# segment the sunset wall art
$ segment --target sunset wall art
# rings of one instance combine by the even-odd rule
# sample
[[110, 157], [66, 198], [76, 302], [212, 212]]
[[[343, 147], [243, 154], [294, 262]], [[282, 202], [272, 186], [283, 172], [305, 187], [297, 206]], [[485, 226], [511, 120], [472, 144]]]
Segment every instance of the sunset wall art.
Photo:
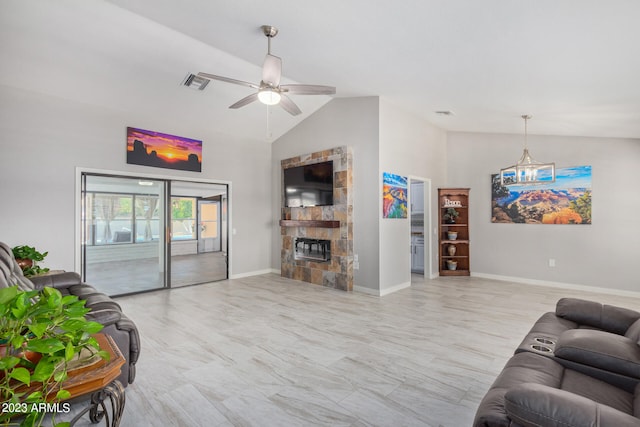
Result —
[[492, 175], [492, 186], [491, 221], [495, 223], [559, 224], [592, 224], [591, 211], [592, 198], [591, 185], [591, 166], [576, 166], [556, 169], [556, 183], [533, 185], [521, 185], [501, 186], [500, 181], [500, 174]]
[[383, 175], [383, 218], [407, 218], [408, 207], [407, 204], [407, 178], [402, 176], [384, 172]]
[[146, 130], [131, 127], [127, 127], [127, 163], [155, 167], [174, 169], [197, 172], [201, 172], [202, 152], [202, 141]]

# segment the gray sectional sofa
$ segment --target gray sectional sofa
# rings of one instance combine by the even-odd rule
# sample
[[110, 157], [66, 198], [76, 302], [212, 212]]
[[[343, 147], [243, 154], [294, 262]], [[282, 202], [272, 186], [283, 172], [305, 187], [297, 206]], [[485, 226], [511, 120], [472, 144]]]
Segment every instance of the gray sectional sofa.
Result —
[[535, 324], [519, 346], [479, 405], [474, 422], [474, 427], [562, 426], [640, 427], [640, 312], [627, 309], [574, 298], [564, 298], [558, 301], [555, 312], [545, 313]]
[[29, 279], [24, 276], [20, 267], [15, 260], [11, 249], [7, 244], [0, 242], [0, 288], [17, 285], [21, 290], [41, 289], [45, 286], [56, 288], [64, 295], [76, 295], [80, 299], [86, 301], [84, 306], [92, 310], [85, 316], [90, 320], [97, 321], [105, 326], [102, 332], [111, 336], [126, 359], [126, 363], [121, 369], [121, 373], [118, 379], [124, 387], [133, 382], [136, 374], [135, 368], [140, 352], [140, 338], [136, 325], [123, 313], [119, 304], [111, 298], [86, 283], [82, 283], [78, 274], [71, 272], [38, 276]]

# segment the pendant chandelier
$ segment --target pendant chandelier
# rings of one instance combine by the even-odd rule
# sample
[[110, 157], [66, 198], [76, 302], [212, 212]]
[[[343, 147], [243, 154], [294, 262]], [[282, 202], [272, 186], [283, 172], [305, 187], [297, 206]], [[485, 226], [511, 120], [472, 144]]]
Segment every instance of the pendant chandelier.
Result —
[[521, 115], [525, 123], [524, 150], [522, 156], [516, 164], [500, 170], [500, 180], [502, 186], [512, 185], [535, 184], [543, 184], [555, 182], [555, 163], [543, 163], [534, 160], [529, 153], [527, 145], [527, 121], [532, 117], [529, 115]]

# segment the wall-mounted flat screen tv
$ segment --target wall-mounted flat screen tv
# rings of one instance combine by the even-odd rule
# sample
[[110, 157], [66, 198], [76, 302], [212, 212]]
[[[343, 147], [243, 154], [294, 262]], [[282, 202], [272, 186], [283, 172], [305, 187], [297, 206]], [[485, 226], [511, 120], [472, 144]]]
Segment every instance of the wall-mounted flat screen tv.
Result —
[[333, 161], [328, 161], [284, 169], [285, 207], [301, 207], [333, 205]]

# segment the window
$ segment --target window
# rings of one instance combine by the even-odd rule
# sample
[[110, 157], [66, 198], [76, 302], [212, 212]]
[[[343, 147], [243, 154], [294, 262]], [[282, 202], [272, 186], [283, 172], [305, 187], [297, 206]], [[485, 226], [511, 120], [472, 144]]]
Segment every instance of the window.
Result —
[[104, 245], [143, 242], [157, 240], [159, 236], [159, 217], [158, 208], [159, 200], [158, 196], [88, 192], [85, 199], [86, 211], [89, 215], [88, 222], [89, 227], [86, 233], [86, 245]]
[[132, 218], [133, 212], [133, 196], [122, 194], [93, 193], [89, 201], [90, 207], [88, 211], [91, 216], [90, 220], [91, 228], [90, 232], [91, 240], [90, 244], [99, 245], [118, 243], [132, 243], [133, 222]]
[[158, 240], [160, 231], [159, 228], [159, 200], [158, 196], [147, 196], [135, 195], [135, 216], [136, 220], [135, 224], [136, 234], [136, 242], [146, 242], [156, 240]]
[[172, 197], [171, 200], [172, 210], [171, 214], [172, 234], [172, 241], [181, 240], [192, 240], [197, 238], [196, 231], [196, 198], [190, 197]]

